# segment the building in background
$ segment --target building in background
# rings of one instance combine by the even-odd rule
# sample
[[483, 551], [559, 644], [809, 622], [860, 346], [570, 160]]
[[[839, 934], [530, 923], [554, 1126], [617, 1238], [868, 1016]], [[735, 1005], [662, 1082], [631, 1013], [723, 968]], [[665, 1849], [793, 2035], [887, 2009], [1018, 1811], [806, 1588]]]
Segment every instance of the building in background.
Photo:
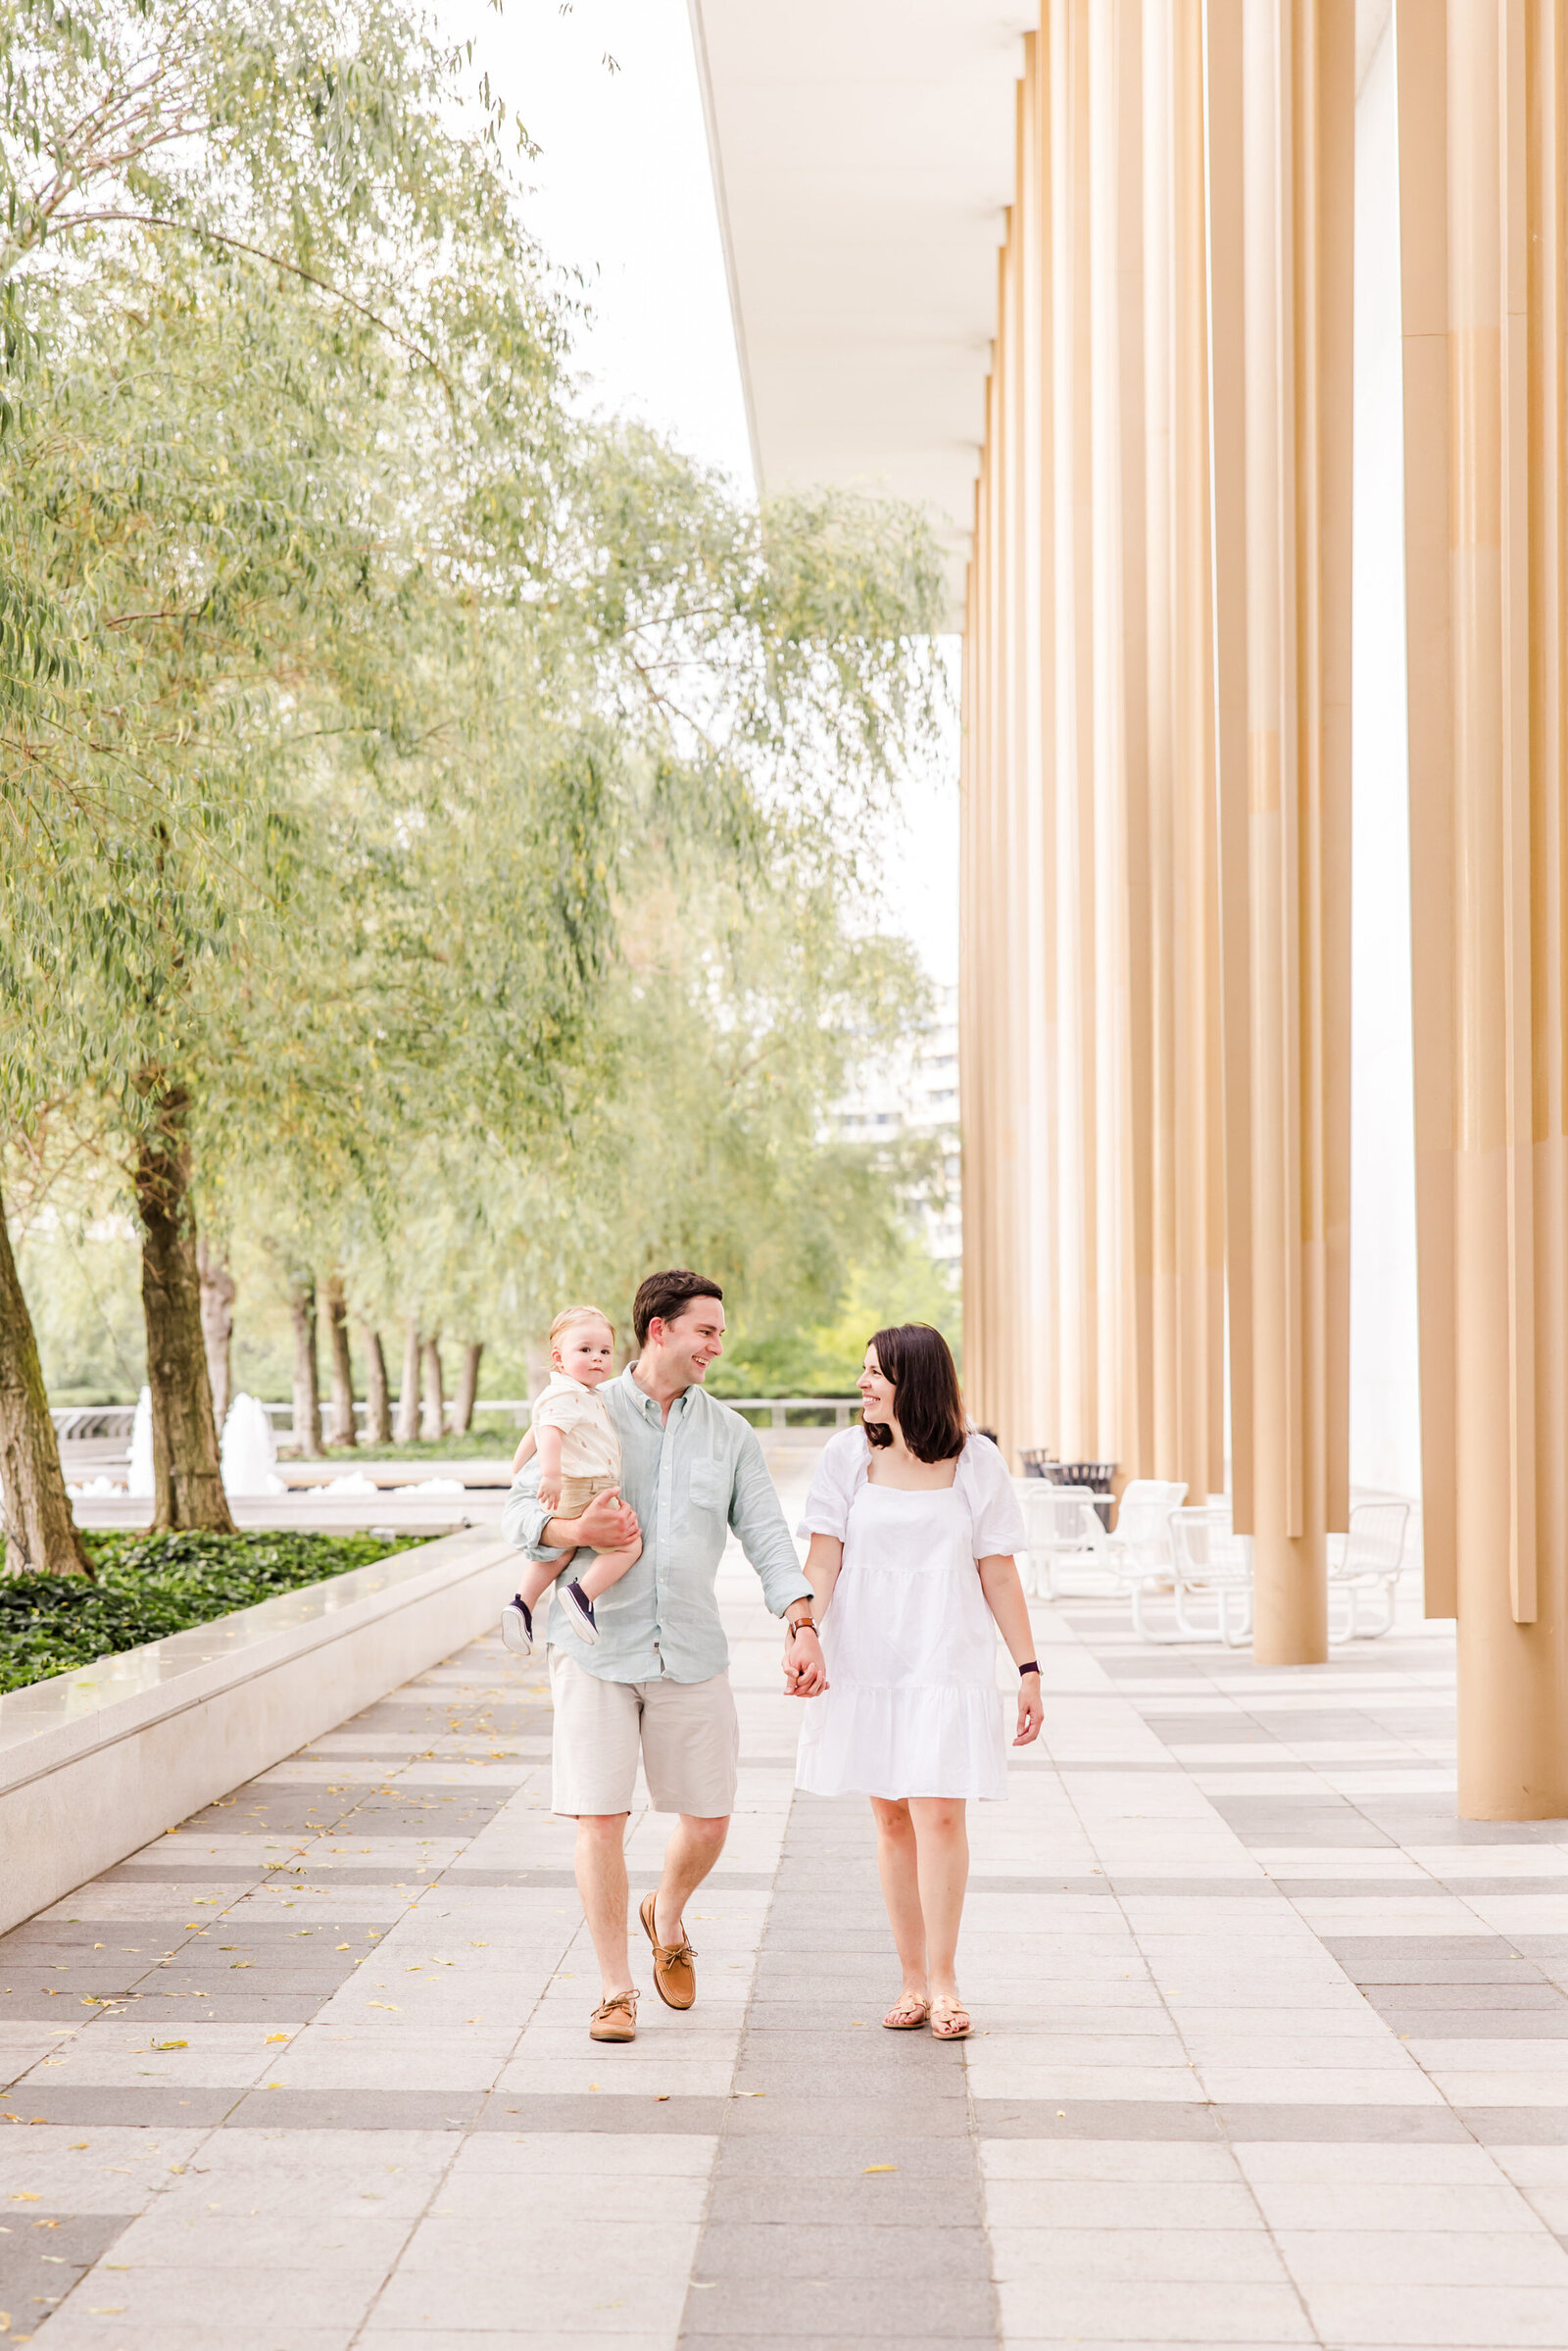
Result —
[[844, 1143], [888, 1148], [912, 1144], [919, 1148], [911, 1155], [916, 1172], [905, 1199], [909, 1221], [933, 1260], [958, 1290], [962, 1274], [962, 1226], [958, 1067], [958, 1012], [956, 985], [935, 990], [934, 1017], [927, 1026], [908, 1035], [897, 1052], [861, 1066], [850, 1091], [832, 1109], [833, 1132]]
[[926, 504], [946, 535], [964, 640], [961, 1004], [966, 1385], [1006, 1447], [1039, 1441], [1205, 1491], [1228, 1456], [1235, 1526], [1254, 1540], [1256, 1655], [1278, 1665], [1327, 1657], [1326, 1540], [1346, 1524], [1355, 1445], [1403, 1449], [1418, 1388], [1428, 1612], [1458, 1617], [1461, 1811], [1478, 1818], [1561, 1817], [1568, 1799], [1568, 33], [1558, 0], [692, 0], [758, 479], [878, 485]]

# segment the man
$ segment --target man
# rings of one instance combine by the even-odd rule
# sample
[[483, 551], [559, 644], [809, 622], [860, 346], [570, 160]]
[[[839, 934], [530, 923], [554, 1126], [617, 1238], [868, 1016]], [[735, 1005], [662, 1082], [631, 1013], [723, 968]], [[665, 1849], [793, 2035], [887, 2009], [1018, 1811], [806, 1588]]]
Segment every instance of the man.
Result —
[[736, 1413], [707, 1396], [701, 1383], [722, 1351], [725, 1320], [719, 1285], [688, 1270], [648, 1276], [633, 1302], [638, 1359], [601, 1391], [621, 1445], [621, 1492], [599, 1494], [576, 1519], [554, 1518], [537, 1498], [537, 1461], [514, 1482], [502, 1519], [505, 1536], [539, 1560], [584, 1545], [620, 1547], [642, 1533], [642, 1556], [601, 1601], [598, 1644], [581, 1641], [557, 1592], [547, 1631], [554, 1715], [552, 1809], [576, 1819], [575, 1878], [601, 1970], [602, 1997], [588, 2030], [595, 2040], [634, 2039], [637, 1996], [628, 1964], [625, 1835], [640, 1753], [655, 1811], [677, 1813], [657, 1892], [644, 1898], [638, 1914], [652, 1946], [655, 1986], [669, 2007], [688, 2009], [696, 1998], [695, 1959], [684, 1931], [685, 1906], [722, 1851], [737, 1789], [738, 1727], [714, 1586], [728, 1529], [734, 1528], [773, 1614], [787, 1618], [786, 1674], [815, 1683], [823, 1662], [809, 1609], [810, 1594], [755, 1433]]

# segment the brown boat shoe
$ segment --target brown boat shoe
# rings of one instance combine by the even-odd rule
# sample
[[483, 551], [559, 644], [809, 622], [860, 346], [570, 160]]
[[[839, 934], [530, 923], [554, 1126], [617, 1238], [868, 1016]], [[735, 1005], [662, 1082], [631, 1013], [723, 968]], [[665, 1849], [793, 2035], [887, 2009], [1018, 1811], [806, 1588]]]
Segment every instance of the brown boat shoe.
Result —
[[633, 1988], [606, 1999], [593, 2013], [589, 2027], [589, 2037], [600, 2042], [629, 2042], [636, 2037], [636, 2012], [638, 1992]]
[[655, 1986], [663, 2002], [674, 2010], [690, 2010], [696, 1999], [695, 1952], [687, 1939], [674, 1946], [661, 1946], [657, 1936], [655, 1919], [656, 1895], [650, 1892], [639, 1905], [639, 1918], [652, 1946]]

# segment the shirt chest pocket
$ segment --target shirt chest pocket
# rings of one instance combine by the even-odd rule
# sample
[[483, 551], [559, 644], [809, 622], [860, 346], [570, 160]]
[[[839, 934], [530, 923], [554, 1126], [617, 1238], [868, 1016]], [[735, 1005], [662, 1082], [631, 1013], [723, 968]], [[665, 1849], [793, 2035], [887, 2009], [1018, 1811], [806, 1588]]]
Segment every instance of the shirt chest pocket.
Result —
[[690, 1476], [689, 1491], [692, 1503], [699, 1509], [723, 1513], [727, 1508], [729, 1494], [729, 1481], [721, 1465], [711, 1461], [694, 1463]]

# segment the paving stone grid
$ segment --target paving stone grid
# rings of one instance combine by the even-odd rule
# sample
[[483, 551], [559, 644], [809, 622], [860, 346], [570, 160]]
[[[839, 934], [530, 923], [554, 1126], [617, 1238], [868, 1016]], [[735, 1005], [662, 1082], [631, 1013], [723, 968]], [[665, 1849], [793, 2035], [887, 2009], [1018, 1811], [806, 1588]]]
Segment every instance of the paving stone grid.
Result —
[[[1315, 1671], [1264, 1672], [1224, 1651], [1134, 1645], [1117, 1611], [1093, 1602], [1036, 1609], [1048, 1735], [1015, 1768], [1009, 1803], [977, 1809], [962, 1965], [977, 2035], [959, 2048], [877, 2028], [895, 1984], [864, 1806], [792, 1795], [795, 1708], [777, 1692], [777, 1634], [737, 1559], [722, 1579], [743, 1724], [742, 1800], [724, 1861], [694, 1906], [701, 2002], [677, 2018], [647, 1992], [636, 2044], [596, 2048], [583, 2033], [595, 1980], [570, 1883], [570, 1828], [548, 1814], [548, 1698], [542, 1672], [477, 1642], [0, 1940], [0, 2339], [68, 2351], [605, 2351], [916, 2344], [1563, 2346], [1568, 2329], [1568, 1824], [1465, 1825], [1452, 1818], [1451, 1642], [1416, 1621]], [[634, 1887], [655, 1884], [665, 1824], [639, 1810], [628, 1843]]]

